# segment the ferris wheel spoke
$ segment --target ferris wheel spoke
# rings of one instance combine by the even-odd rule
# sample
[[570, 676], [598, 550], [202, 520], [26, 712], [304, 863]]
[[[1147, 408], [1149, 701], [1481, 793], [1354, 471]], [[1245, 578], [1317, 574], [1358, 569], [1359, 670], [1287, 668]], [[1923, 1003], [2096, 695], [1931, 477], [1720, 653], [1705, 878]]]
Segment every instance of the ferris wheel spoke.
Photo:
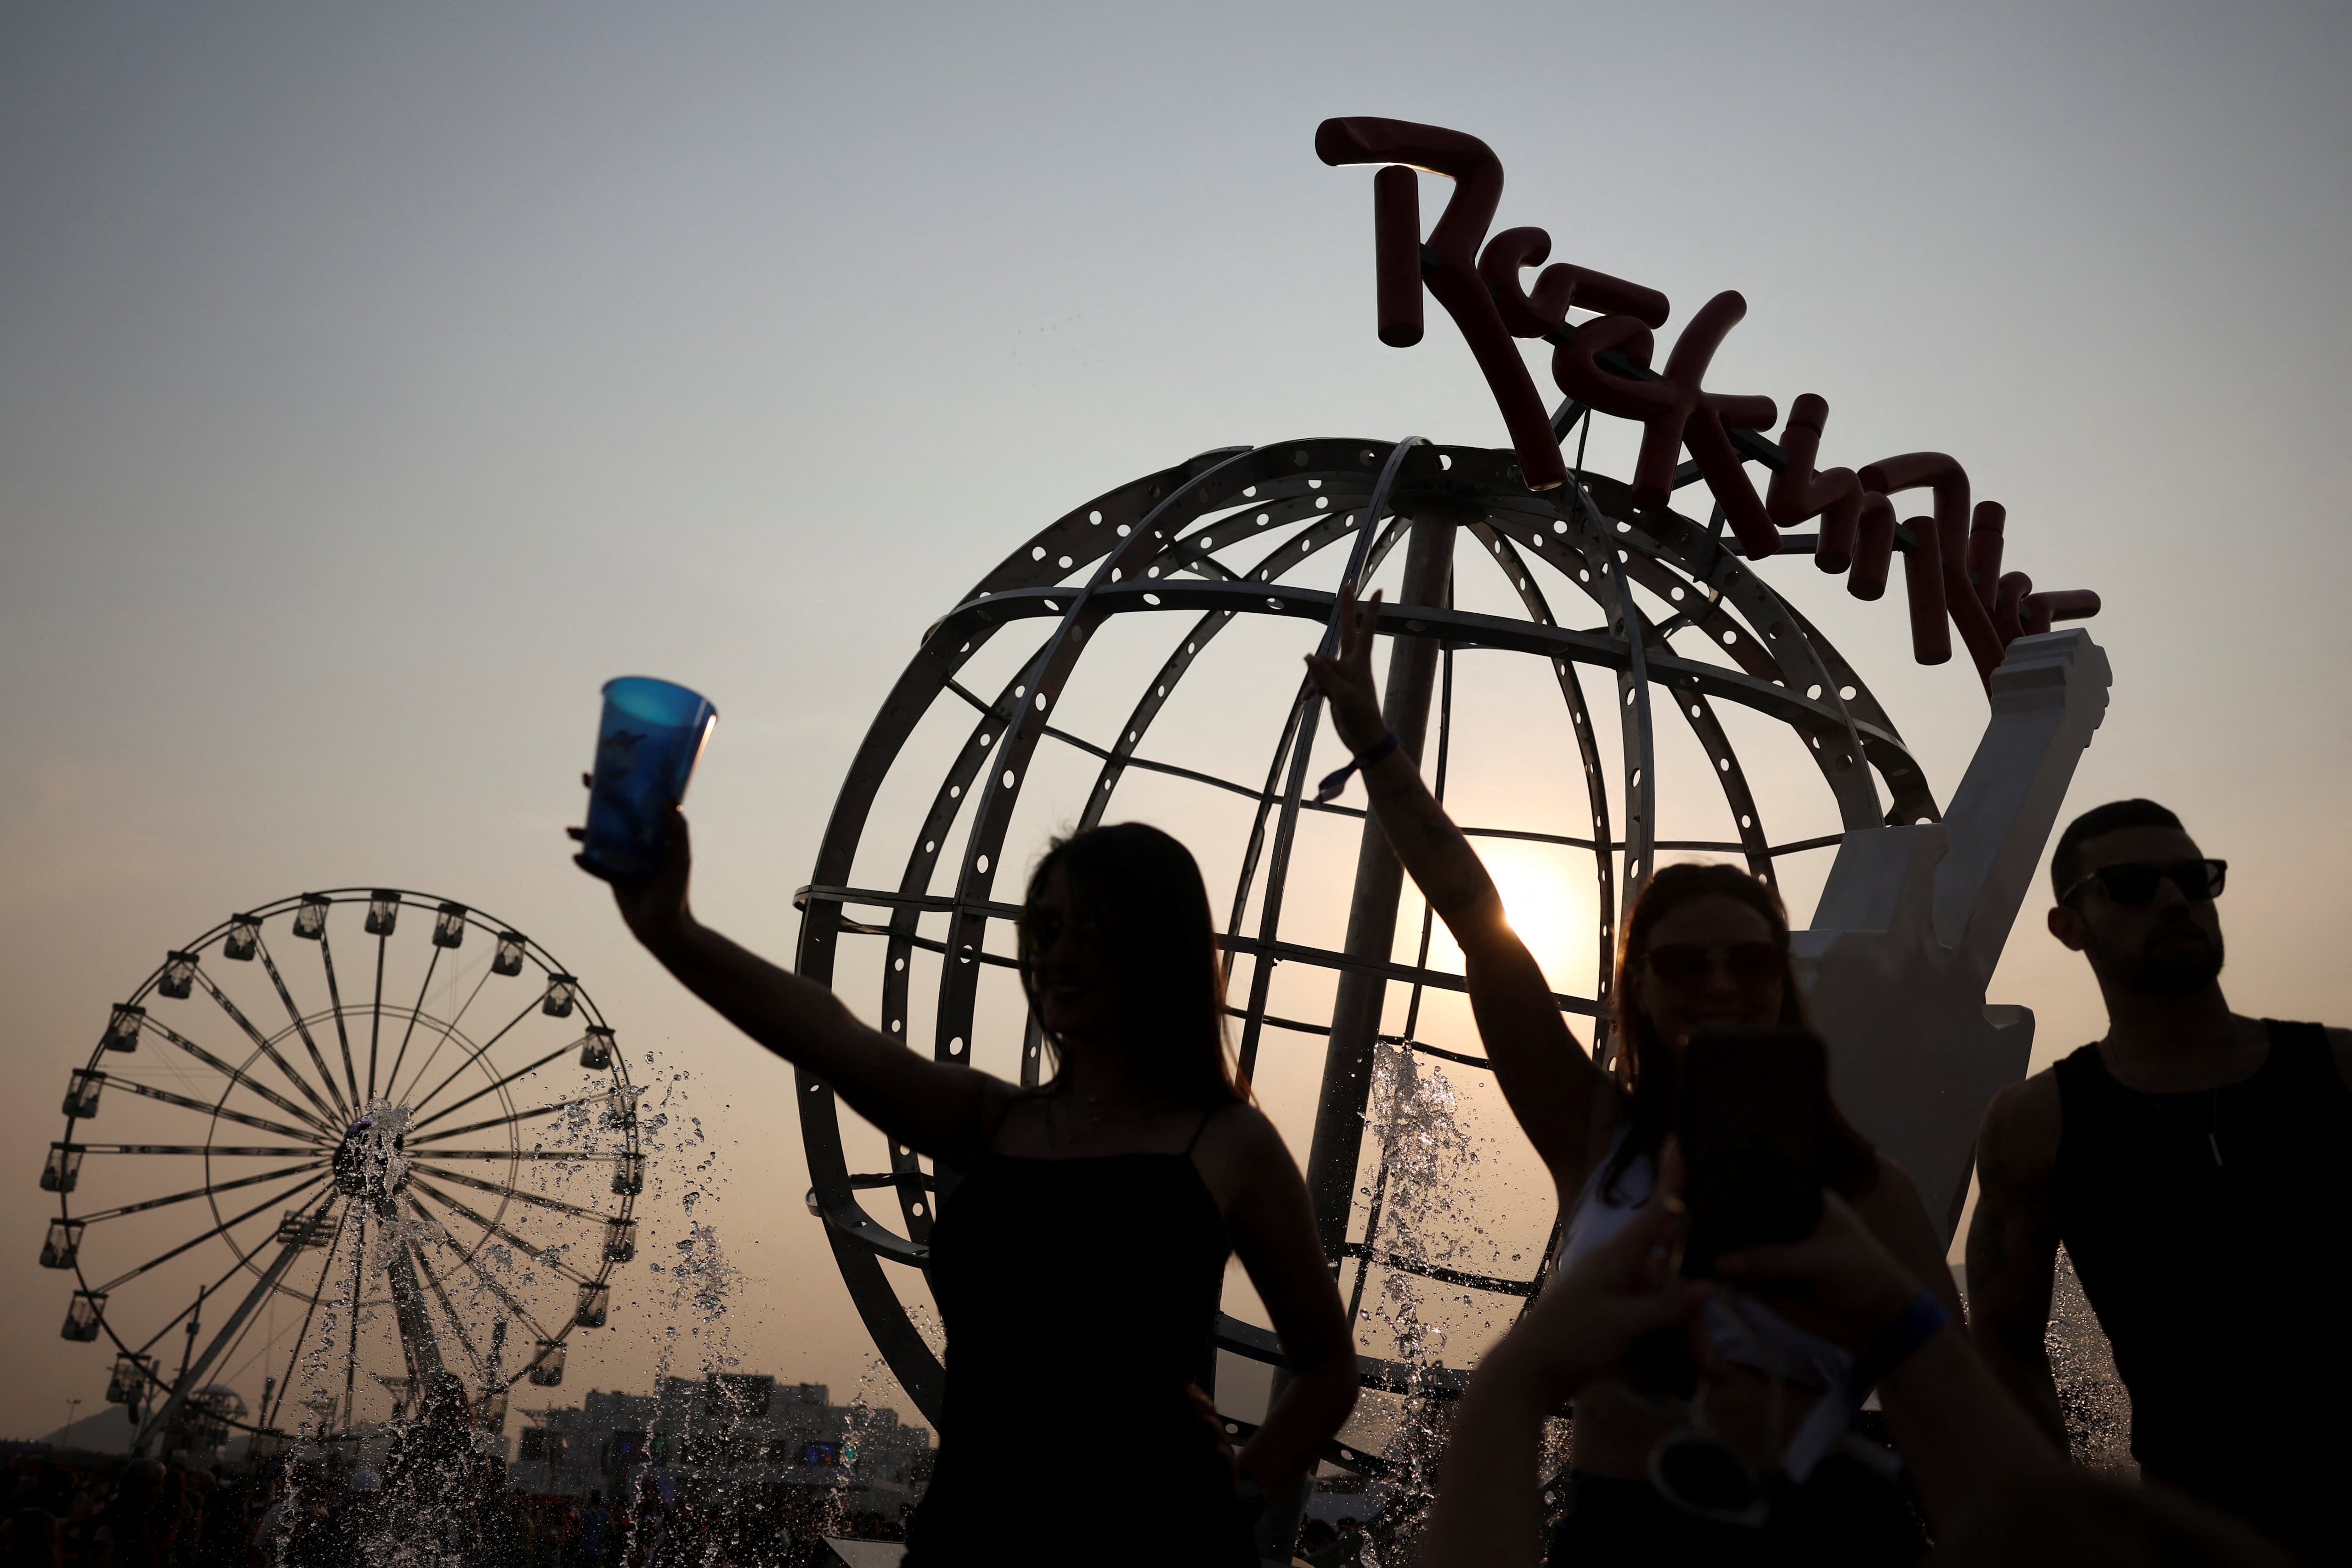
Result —
[[389, 937], [387, 934], [379, 936], [371, 1017], [371, 1034], [369, 1047], [368, 1099], [372, 1103], [376, 1096], [378, 1051], [381, 1030], [383, 982]]
[[161, 1197], [144, 1200], [79, 1218], [80, 1223], [92, 1224], [172, 1205], [213, 1194], [289, 1177], [328, 1166], [329, 1160], [321, 1158], [300, 1165], [225, 1182], [213, 1183]]
[[[547, 1259], [547, 1249], [520, 1235], [500, 1222], [485, 1216], [446, 1194], [426, 1186], [425, 1190], [446, 1207], [483, 1228], [485, 1231], [515, 1247], [535, 1260]], [[584, 1284], [593, 1282], [592, 1277], [562, 1262], [559, 1257], [543, 1264], [576, 1283]]]
[[283, 1136], [306, 1141], [315, 1145], [321, 1141], [304, 1130], [215, 1105], [210, 1105], [170, 1091], [121, 1078], [109, 1078], [109, 1085], [134, 1094], [238, 1123]]
[[[268, 1060], [311, 1101], [320, 1113], [331, 1119], [332, 1113], [310, 1083], [282, 1058], [273, 1044], [252, 1023], [199, 965], [194, 971], [194, 977], [231, 1019]], [[265, 1092], [265, 1096], [310, 1120], [310, 1113], [299, 1111], [280, 1096]], [[260, 1086], [247, 1082], [258, 1092]]]
[[399, 1102], [405, 1100], [413, 1103], [415, 1090], [455, 1035], [455, 1022], [453, 1019], [420, 1065], [418, 1071], [410, 1078], [405, 1096], [399, 1092], [397, 1084], [388, 1085], [387, 1098]]
[[[411, 1252], [415, 1261], [452, 1326], [462, 1349], [478, 1373], [484, 1367], [485, 1362], [467, 1329], [462, 1316], [455, 1307], [440, 1278], [431, 1266], [425, 1248], [411, 1246]], [[425, 1212], [412, 1197], [412, 1206], [421, 1214]]]
[[[493, 1183], [456, 1171], [434, 1168], [431, 1173], [436, 1179], [450, 1181], [481, 1191], [511, 1197], [548, 1209], [601, 1222], [607, 1218], [599, 1211], [572, 1204], [506, 1184]], [[446, 1203], [451, 1201], [445, 1197], [441, 1199]]]
[[408, 1144], [413, 1150], [417, 1144], [433, 1143], [475, 1132], [514, 1124], [554, 1113], [576, 1105], [592, 1103], [604, 1097], [600, 1093], [567, 1099], [509, 1115], [448, 1129], [422, 1138], [411, 1134]]
[[340, 988], [332, 960], [329, 935], [322, 925], [319, 937], [319, 946], [336, 1029], [346, 1080], [354, 1113], [365, 1104], [360, 1097], [355, 1069], [352, 1054], [347, 1020], [340, 995]]
[[95, 1293], [106, 1294], [214, 1238], [223, 1236], [237, 1226], [328, 1179], [327, 1174], [322, 1173], [289, 1189], [274, 1194], [258, 1204], [203, 1233], [94, 1288]]
[[[441, 1036], [409, 1082], [408, 1089], [412, 1097], [416, 1087], [421, 1082], [451, 1039], [459, 1038], [457, 1031], [464, 1015], [487, 982], [491, 971], [487, 969], [464, 1004], [441, 1028]], [[393, 1081], [387, 1084], [387, 1097], [397, 1099], [397, 1071]]]
[[290, 991], [266, 945], [257, 933], [256, 943], [258, 955], [289, 1019], [313, 1063], [320, 1074], [320, 1080], [336, 1105], [335, 1120], [347, 1126], [357, 1113], [345, 1103], [341, 1087], [337, 1084], [322, 1053], [291, 996]]
[[[265, 1406], [256, 1426], [266, 1431], [275, 1427], [277, 1415], [294, 1383], [304, 1354], [309, 1331], [318, 1306], [334, 1276], [334, 1263], [344, 1233], [356, 1211], [351, 1205], [345, 1207], [338, 1221], [320, 1268], [318, 1283], [307, 1301], [301, 1324], [291, 1341], [285, 1377], [280, 1378], [273, 1398]], [[330, 1194], [331, 1210], [334, 1197]]]
[[[495, 1034], [468, 1054], [466, 1060], [428, 1093], [412, 1103], [412, 1113], [422, 1110], [427, 1105], [470, 1067], [479, 1060], [510, 1031], [518, 1026], [536, 1009], [541, 1006], [542, 998], [535, 997], [512, 1019]], [[430, 1124], [418, 1123], [412, 1125], [420, 1126]], [[421, 1080], [423, 1069], [418, 1076]], [[567, 1044], [564, 1050], [571, 1049]], [[562, 1054], [561, 1051], [554, 1054]]]
[[619, 1154], [586, 1152], [562, 1149], [491, 1149], [462, 1150], [436, 1149], [428, 1151], [411, 1151], [412, 1158], [438, 1160], [450, 1159], [497, 1161], [532, 1161], [611, 1163], [622, 1157]]
[[574, 1040], [564, 1044], [535, 1061], [503, 1077], [464, 1099], [446, 1107], [433, 1116], [414, 1124], [419, 1129], [459, 1110], [532, 1072], [571, 1051], [579, 1041]]
[[[478, 1280], [499, 1299], [512, 1317], [525, 1326], [537, 1340], [544, 1340], [551, 1337], [531, 1313], [499, 1281], [481, 1265], [478, 1258], [450, 1241], [449, 1245]], [[493, 1229], [497, 1228], [465, 1206], [429, 1187], [425, 1188], [445, 1206]], [[516, 1239], [515, 1244], [528, 1248], [528, 1244]], [[426, 1218], [433, 1218], [426, 1209]]]
[[436, 944], [433, 948], [424, 979], [420, 986], [416, 1000], [410, 1009], [410, 1016], [393, 1065], [385, 1082], [388, 1099], [392, 1089], [397, 1083], [401, 1069], [418, 1019], [422, 1016], [422, 1009], [440, 957], [444, 949]]
[[77, 1144], [69, 1146], [84, 1154], [163, 1155], [263, 1156], [284, 1157], [315, 1155], [319, 1153], [317, 1146], [231, 1146], [203, 1145], [162, 1145], [116, 1144]]
[[[268, 1314], [260, 1311], [247, 1313], [234, 1336], [212, 1359], [212, 1381], [233, 1385], [236, 1379], [247, 1367], [234, 1364], [234, 1356], [256, 1327], [266, 1322]], [[269, 1335], [265, 1329], [263, 1345], [255, 1359], [267, 1358]]]
[[[239, 1257], [221, 1276], [202, 1288], [198, 1295], [163, 1324], [145, 1342], [139, 1346], [134, 1354], [145, 1356], [167, 1334], [179, 1327], [198, 1307], [204, 1301], [214, 1298], [224, 1286], [247, 1266], [247, 1258]], [[159, 1387], [163, 1387], [160, 1375], [154, 1375]]]
[[[142, 1026], [163, 1036], [176, 1046], [228, 1079], [313, 1126], [323, 1136], [331, 1138], [338, 1135], [333, 1126], [318, 1119], [311, 1112], [252, 1079], [249, 1075], [158, 1020], [149, 1018], [142, 1019]], [[110, 1082], [127, 1084], [127, 1081], [110, 1078]]]
[[496, 972], [494, 968], [486, 967], [467, 999], [446, 1021], [446, 1028], [453, 1030], [457, 1028], [466, 1013], [483, 989], [491, 975]]

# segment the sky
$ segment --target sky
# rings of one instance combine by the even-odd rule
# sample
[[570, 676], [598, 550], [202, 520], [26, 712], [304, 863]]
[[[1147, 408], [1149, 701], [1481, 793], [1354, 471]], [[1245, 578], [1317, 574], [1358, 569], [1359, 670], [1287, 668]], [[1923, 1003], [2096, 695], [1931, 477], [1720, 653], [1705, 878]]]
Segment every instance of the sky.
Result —
[[[2352, 16], [2325, 5], [34, 5], [0, 10], [0, 881], [1, 1111], [20, 1185], [0, 1212], [0, 1310], [44, 1351], [0, 1364], [7, 1431], [45, 1431], [104, 1382], [102, 1348], [52, 1342], [70, 1278], [34, 1266], [52, 1200], [35, 1187], [68, 1072], [162, 954], [238, 910], [314, 887], [398, 885], [468, 902], [527, 931], [583, 978], [641, 1071], [692, 1103], [716, 1160], [703, 1224], [739, 1273], [729, 1310], [676, 1352], [669, 1293], [631, 1275], [607, 1330], [578, 1334], [564, 1397], [708, 1355], [894, 1403], [811, 1216], [788, 1073], [668, 982], [567, 859], [602, 681], [656, 673], [711, 695], [722, 718], [692, 795], [703, 918], [779, 958], [847, 759], [923, 631], [1025, 536], [1090, 496], [1207, 448], [1325, 434], [1501, 445], [1501, 423], [1450, 323], [1402, 355], [1373, 337], [1369, 172], [1319, 164], [1312, 131], [1335, 113], [1423, 120], [1484, 137], [1509, 172], [1498, 225], [1542, 225], [1563, 258], [1664, 289], [1680, 320], [1720, 288], [1748, 298], [1710, 384], [1830, 401], [1824, 464], [1937, 447], [2009, 507], [2010, 559], [2044, 587], [2095, 587], [2116, 687], [2069, 803], [2154, 796], [2231, 864], [2229, 993], [2241, 1011], [2352, 1023], [2341, 782], [2352, 759], [2342, 509], [2352, 458], [2332, 423], [2348, 389]], [[1984, 698], [1964, 664], [1912, 664], [1896, 593], [1862, 605], [1797, 559], [1764, 569], [1867, 675], [1946, 799], [1982, 729]], [[1563, 795], [1545, 754], [1510, 745], [1518, 687], [1463, 662], [1463, 712], [1493, 743], [1457, 763], [1465, 800], [1539, 821]], [[2038, 1013], [2037, 1064], [2100, 1031], [2096, 992], [2028, 904], [1990, 995]], [[1286, 692], [1297, 648], [1254, 641], [1221, 679]], [[1528, 923], [1576, 924], [1552, 870], [1519, 862]], [[1465, 1086], [1466, 1135], [1503, 1172], [1522, 1155]], [[667, 1200], [647, 1215], [649, 1249], [689, 1238]], [[1214, 712], [1170, 735], [1222, 759]], [[1822, 868], [1790, 873], [1800, 923]]]

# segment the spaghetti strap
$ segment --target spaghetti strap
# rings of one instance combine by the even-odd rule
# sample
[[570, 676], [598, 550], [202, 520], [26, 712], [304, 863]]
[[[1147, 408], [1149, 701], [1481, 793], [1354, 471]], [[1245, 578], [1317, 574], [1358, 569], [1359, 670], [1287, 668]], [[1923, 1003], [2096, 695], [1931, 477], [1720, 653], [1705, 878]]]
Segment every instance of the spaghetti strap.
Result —
[[1041, 1097], [1046, 1091], [1041, 1088], [1017, 1088], [1005, 1096], [1000, 1107], [995, 1119], [989, 1126], [983, 1138], [981, 1154], [985, 1155], [993, 1154], [994, 1141], [1014, 1104], [1024, 1099]]
[[1210, 1122], [1233, 1102], [1228, 1102], [1212, 1107], [1204, 1113], [1182, 1153], [1184, 1157], [1190, 1157]]

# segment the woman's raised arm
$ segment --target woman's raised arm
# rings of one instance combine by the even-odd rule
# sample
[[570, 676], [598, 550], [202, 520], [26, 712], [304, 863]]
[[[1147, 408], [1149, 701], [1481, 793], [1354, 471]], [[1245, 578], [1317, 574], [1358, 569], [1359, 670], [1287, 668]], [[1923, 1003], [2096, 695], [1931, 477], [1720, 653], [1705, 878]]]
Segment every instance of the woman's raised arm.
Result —
[[673, 805], [669, 817], [669, 849], [661, 871], [644, 883], [612, 884], [615, 902], [633, 934], [681, 983], [749, 1036], [786, 1061], [825, 1080], [860, 1114], [897, 1140], [954, 1166], [967, 1166], [977, 1154], [983, 1131], [1000, 1113], [1007, 1089], [1000, 1081], [969, 1068], [926, 1061], [885, 1034], [860, 1022], [826, 988], [768, 962], [696, 921], [689, 907], [690, 838], [686, 821]]
[[[1394, 852], [1464, 952], [1469, 995], [1483, 1042], [1518, 1124], [1553, 1175], [1564, 1205], [1573, 1200], [1620, 1114], [1615, 1092], [1567, 1027], [1539, 966], [1507, 921], [1500, 896], [1480, 858], [1422, 780], [1415, 760], [1399, 747], [1362, 769], [1373, 812]], [[1329, 706], [1336, 733], [1359, 758], [1380, 746], [1388, 732], [1372, 681], [1370, 650], [1381, 597], [1377, 591], [1360, 618], [1351, 588], [1342, 585], [1342, 637], [1337, 657], [1307, 655], [1308, 676]]]

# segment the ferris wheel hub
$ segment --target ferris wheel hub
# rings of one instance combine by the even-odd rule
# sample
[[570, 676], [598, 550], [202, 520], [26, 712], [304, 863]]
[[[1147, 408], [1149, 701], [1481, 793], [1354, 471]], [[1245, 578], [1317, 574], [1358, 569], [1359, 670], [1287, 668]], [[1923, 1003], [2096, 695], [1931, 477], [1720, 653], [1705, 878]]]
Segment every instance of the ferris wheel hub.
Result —
[[405, 1134], [412, 1112], [409, 1106], [378, 1099], [347, 1129], [331, 1160], [337, 1187], [355, 1201], [370, 1204], [379, 1215], [390, 1217], [409, 1174], [409, 1161], [405, 1150]]

